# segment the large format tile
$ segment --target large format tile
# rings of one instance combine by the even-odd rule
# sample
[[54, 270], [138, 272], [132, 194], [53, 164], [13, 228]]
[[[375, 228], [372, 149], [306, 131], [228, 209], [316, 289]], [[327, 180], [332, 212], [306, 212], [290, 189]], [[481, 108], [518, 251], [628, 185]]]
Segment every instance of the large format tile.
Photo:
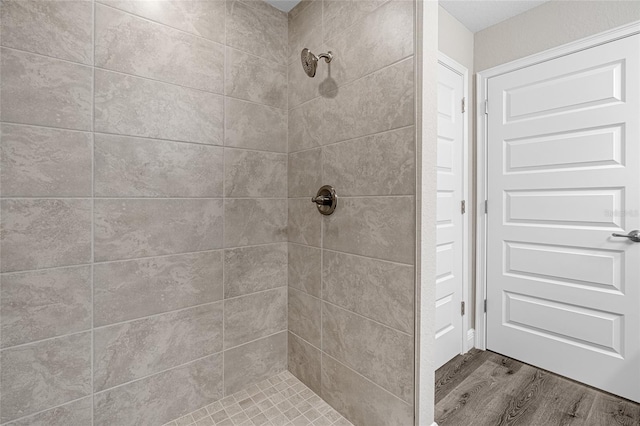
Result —
[[[328, 40], [336, 36], [389, 0], [323, 0], [323, 7], [324, 39]], [[406, 25], [414, 26], [412, 22]], [[406, 2], [412, 4], [412, 2], [408, 1]]]
[[134, 321], [96, 329], [94, 333], [94, 389], [99, 391], [171, 368], [222, 350], [223, 307], [222, 302], [209, 304]]
[[[288, 65], [288, 108], [294, 108], [327, 92], [327, 87], [332, 87], [335, 81], [331, 77], [331, 64], [327, 64], [324, 59], [319, 59], [315, 77], [310, 78], [303, 69], [299, 60], [293, 62]], [[317, 55], [322, 52], [316, 51], [312, 53]], [[322, 49], [324, 52], [324, 44]]]
[[[406, 0], [392, 0], [383, 5], [331, 40], [326, 42], [326, 49], [332, 51], [338, 60], [332, 63], [332, 75], [339, 86], [369, 74], [410, 56], [414, 53], [413, 39], [414, 35], [414, 3]], [[375, 60], [371, 60], [371, 52], [376, 52]]]
[[204, 406], [223, 397], [223, 383], [222, 354], [215, 354], [171, 370], [166, 371], [95, 395], [94, 422], [95, 426], [137, 426], [145, 424], [154, 425], [160, 425]]
[[114, 260], [217, 249], [222, 247], [223, 216], [222, 199], [150, 199], [146, 200], [134, 199], [109, 200], [97, 199], [95, 203], [95, 213], [94, 248], [96, 261]]
[[324, 352], [348, 366], [407, 402], [411, 403], [413, 399], [413, 356], [414, 350], [413, 337], [384, 326], [327, 303], [323, 303], [322, 324], [322, 347]]
[[291, 20], [295, 18], [301, 13], [309, 6], [314, 3], [315, 0], [301, 0], [289, 11], [288, 16]]
[[288, 63], [300, 63], [300, 55], [303, 48], [307, 48], [317, 54], [322, 44], [323, 39], [322, 30], [322, 13], [323, 1], [313, 1], [308, 6], [303, 8], [299, 13], [288, 13], [288, 20], [289, 27], [288, 36], [288, 42], [289, 52]]
[[325, 142], [330, 143], [359, 137], [414, 124], [414, 78], [413, 59], [407, 59], [341, 87], [324, 98], [325, 105], [323, 111], [325, 122], [332, 123], [325, 128]]
[[272, 61], [278, 64], [285, 64], [287, 48], [287, 13], [272, 11], [266, 11], [260, 8], [250, 7], [240, 1], [227, 1], [227, 22], [226, 44], [231, 47], [262, 57], [262, 61]]
[[285, 198], [287, 194], [287, 155], [278, 153], [251, 151], [246, 150], [225, 148], [224, 162], [225, 182], [225, 197], [278, 197]]
[[94, 183], [96, 196], [120, 197], [221, 197], [223, 192], [223, 147], [110, 135], [95, 134], [95, 174]]
[[40, 1], [2, 0], [0, 8], [1, 17], [0, 37], [3, 46], [14, 48], [57, 58], [88, 64], [92, 64], [92, 32], [93, 22], [92, 1]]
[[[316, 426], [354, 426], [334, 410], [313, 391], [291, 373], [286, 370], [237, 392], [227, 394], [223, 401], [218, 401], [204, 408], [199, 409], [167, 424], [172, 426], [190, 424], [195, 420], [197, 426], [205, 426], [222, 425], [227, 426], [236, 425], [249, 426], [258, 425], [281, 426], [285, 425], [294, 426], [308, 426], [312, 424]], [[261, 2], [263, 0], [244, 0]]]
[[224, 351], [224, 380], [225, 395], [239, 391], [251, 385], [271, 377], [287, 368], [287, 331], [283, 332]]
[[102, 70], [95, 69], [95, 129], [100, 132], [202, 143], [217, 145], [223, 145], [223, 97], [212, 93]]
[[92, 422], [92, 397], [87, 397], [64, 405], [39, 413], [33, 415], [7, 424], [7, 426], [51, 426], [90, 425]]
[[322, 218], [315, 205], [311, 202], [310, 198], [291, 199], [288, 200], [288, 233], [290, 242], [308, 245], [316, 247], [320, 247], [321, 241], [321, 232]]
[[279, 243], [261, 246], [237, 248], [225, 250], [224, 258], [225, 272], [224, 277], [225, 283], [224, 288], [225, 298], [235, 297], [273, 288], [287, 286], [287, 243]]
[[99, 263], [94, 265], [94, 325], [99, 326], [124, 321], [219, 300], [223, 298], [223, 251], [192, 253], [118, 262]]
[[320, 149], [313, 149], [305, 151], [289, 154], [288, 163], [288, 187], [289, 197], [311, 197], [316, 195], [317, 191], [322, 185], [322, 153]]
[[273, 63], [257, 57], [228, 47], [226, 53], [225, 76], [225, 95], [283, 109], [287, 109], [287, 71], [286, 66]]
[[91, 327], [91, 269], [88, 265], [79, 267], [67, 268], [21, 273], [5, 274], [0, 277], [0, 347], [5, 348], [11, 346], [85, 330]]
[[75, 199], [40, 199], [2, 200], [0, 209], [3, 232], [0, 241], [0, 257], [3, 272], [16, 271], [88, 263], [91, 258], [91, 201]]
[[225, 39], [225, 1], [221, 0], [146, 0], [142, 1], [120, 0], [98, 0], [102, 3], [180, 30], [222, 43]]
[[281, 109], [239, 100], [226, 97], [225, 102], [225, 146], [286, 153], [287, 149], [287, 112]]
[[322, 388], [321, 397], [341, 413], [350, 421], [356, 425], [377, 426], [405, 426], [414, 424], [414, 411], [412, 406], [397, 398], [347, 367], [328, 356], [322, 355]]
[[64, 196], [91, 196], [92, 162], [91, 133], [19, 125], [2, 124], [0, 139], [0, 180], [2, 184], [2, 195], [6, 197], [15, 196], [43, 196], [47, 197]]
[[336, 211], [340, 213], [324, 217], [324, 247], [328, 249], [399, 262], [413, 264], [415, 247], [415, 214], [413, 196], [385, 198], [384, 204], [373, 198], [341, 198]]
[[324, 135], [325, 123], [323, 119], [323, 110], [324, 104], [323, 99], [318, 98], [289, 110], [288, 121], [288, 143], [289, 153], [321, 146], [324, 140]]
[[112, 8], [96, 4], [96, 21], [95, 64], [99, 67], [222, 94], [224, 73], [224, 45], [152, 22]]
[[11, 100], [11, 107], [4, 106], [0, 114], [1, 121], [83, 130], [91, 130], [92, 110], [92, 69], [89, 67], [33, 54], [2, 48], [0, 52], [0, 72], [3, 78], [0, 84], [0, 95], [4, 101]]
[[415, 145], [414, 126], [401, 129], [373, 135], [324, 147], [322, 151], [322, 159], [324, 180], [331, 179], [332, 185], [339, 189], [342, 196], [411, 195], [415, 193]]
[[225, 247], [233, 247], [280, 242], [285, 242], [287, 238], [287, 198], [281, 199], [225, 199], [225, 222], [224, 237]]
[[288, 337], [288, 367], [289, 371], [313, 391], [317, 393], [321, 391], [320, 381], [321, 379], [321, 354], [320, 350], [312, 346], [296, 335], [289, 332]]
[[274, 289], [225, 300], [224, 304], [224, 348], [231, 348], [287, 329], [287, 291], [286, 286]]
[[288, 297], [288, 330], [305, 340], [316, 347], [321, 347], [321, 303], [320, 299], [313, 297], [302, 291], [297, 290], [293, 288], [289, 288]]
[[307, 293], [319, 298], [321, 294], [322, 266], [321, 264], [322, 252], [320, 248], [311, 247], [303, 245], [295, 244], [290, 243], [288, 253], [288, 286], [304, 291]]
[[413, 334], [414, 288], [414, 270], [413, 266], [394, 263], [368, 258], [329, 251], [325, 251], [323, 255], [322, 290], [323, 299], [352, 311], [409, 334]]
[[91, 392], [91, 333], [87, 332], [3, 350], [0, 354], [2, 368], [0, 372], [0, 390], [3, 396], [0, 402], [1, 414], [0, 421], [4, 422], [44, 410], [87, 395]]

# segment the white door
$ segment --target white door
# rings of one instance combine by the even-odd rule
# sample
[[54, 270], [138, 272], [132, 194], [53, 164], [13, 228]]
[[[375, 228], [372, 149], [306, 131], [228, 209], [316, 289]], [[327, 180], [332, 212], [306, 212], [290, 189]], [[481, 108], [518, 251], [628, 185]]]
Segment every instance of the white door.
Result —
[[462, 108], [463, 88], [463, 76], [455, 72], [443, 64], [439, 64], [438, 73], [438, 131], [437, 154], [437, 237], [436, 320], [436, 369], [463, 351], [463, 318], [461, 310], [463, 280], [462, 276], [463, 234], [463, 225], [461, 208], [463, 183], [463, 142], [464, 128]]
[[640, 243], [611, 235], [640, 229], [640, 34], [488, 79], [488, 121], [487, 348], [640, 403]]

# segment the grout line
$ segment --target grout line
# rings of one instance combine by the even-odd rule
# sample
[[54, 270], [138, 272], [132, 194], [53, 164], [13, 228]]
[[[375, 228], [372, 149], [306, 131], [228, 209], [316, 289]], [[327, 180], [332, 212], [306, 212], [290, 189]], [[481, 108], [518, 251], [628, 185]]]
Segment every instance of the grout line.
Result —
[[94, 396], [97, 395], [112, 391], [119, 388], [138, 382], [142, 381], [161, 374], [184, 367], [202, 360], [222, 354], [222, 351], [211, 353], [206, 355], [175, 366], [170, 367], [147, 375], [134, 379], [124, 383], [119, 384], [109, 388], [98, 391], [93, 393]]
[[220, 97], [224, 96], [224, 94], [219, 92], [214, 92], [214, 91], [192, 86], [187, 86], [183, 84], [173, 82], [160, 79], [131, 73], [119, 70], [118, 70], [96, 66], [94, 68], [102, 72], [116, 74], [125, 76], [149, 81], [182, 88], [185, 89], [192, 90]]
[[249, 344], [265, 339], [270, 338], [279, 334], [288, 332], [287, 331], [286, 327], [285, 329], [280, 330], [270, 334], [263, 336], [257, 338], [246, 342], [244, 342], [238, 345], [232, 346], [224, 350], [226, 351], [236, 349]]
[[[412, 194], [404, 194], [382, 195], [373, 194], [371, 195], [354, 195], [356, 196], [348, 195], [339, 195], [340, 199], [370, 199], [375, 198], [376, 200], [380, 198], [412, 198], [415, 196]], [[288, 197], [288, 199], [293, 200], [307, 200], [311, 198], [311, 195], [300, 196]]]
[[144, 197], [134, 196], [119, 196], [115, 197], [111, 196], [105, 196], [93, 197], [88, 195], [86, 196], [68, 196], [48, 197], [40, 196], [18, 197], [2, 197], [2, 200], [90, 200], [94, 198], [97, 200], [117, 200], [152, 200], [156, 201], [175, 200], [187, 201], [192, 200], [221, 200], [219, 201], [228, 200], [286, 200], [287, 196], [284, 195], [280, 197], [226, 197], [222, 196], [212, 197], [181, 197], [167, 196], [163, 197], [151, 196]]
[[[59, 408], [75, 403], [87, 398], [92, 398], [92, 392], [86, 395], [63, 403], [55, 406], [51, 407], [32, 413], [28, 414], [24, 416], [9, 420], [1, 425], [12, 425], [17, 424], [17, 422], [23, 421], [32, 417], [34, 417], [44, 413], [48, 411], [52, 411]], [[92, 413], [92, 423], [93, 421], [93, 411]], [[92, 403], [92, 411], [93, 409], [93, 401]]]
[[[334, 40], [338, 37], [346, 33], [346, 32], [371, 15], [383, 6], [391, 2], [390, 0], [386, 0], [379, 4], [372, 10], [366, 13], [362, 16], [354, 20], [354, 22], [342, 29], [338, 31], [333, 35], [325, 40], [324, 26], [323, 28], [322, 37], [323, 43], [328, 43]], [[323, 18], [324, 16], [324, 9], [323, 11]], [[324, 0], [323, 3], [324, 6]]]
[[380, 135], [383, 135], [394, 132], [398, 132], [402, 130], [409, 129], [415, 127], [415, 124], [409, 124], [409, 125], [397, 127], [389, 129], [374, 133], [367, 134], [355, 137], [328, 143], [313, 147], [299, 150], [288, 153], [292, 155], [303, 153], [327, 147], [331, 147], [337, 145], [350, 142], [355, 142], [364, 139], [369, 138]]
[[310, 346], [319, 351], [322, 352], [322, 351], [320, 348], [313, 344], [309, 342], [305, 339], [294, 332], [293, 331], [289, 331], [289, 333], [293, 334], [295, 336], [306, 343]]
[[[414, 56], [414, 52], [389, 64], [375, 70], [353, 79], [342, 83], [336, 86], [338, 87], [328, 93], [334, 93], [338, 91], [342, 88], [352, 85], [362, 80], [387, 69], [397, 65], [405, 61], [413, 60]], [[298, 108], [306, 104], [319, 99], [328, 99], [322, 95], [318, 95], [299, 103], [293, 106], [288, 105], [290, 111]]]
[[35, 52], [18, 48], [7, 46], [1, 45], [0, 49], [4, 49], [27, 54], [37, 56], [67, 63], [88, 68], [93, 68], [93, 64], [88, 64], [66, 59]]
[[[13, 126], [18, 126], [42, 128], [58, 131], [64, 131], [86, 133], [91, 133], [117, 137], [143, 139], [147, 140], [197, 145], [207, 147], [243, 149], [249, 151], [263, 152], [279, 154], [287, 154], [287, 152], [281, 151], [263, 150], [252, 148], [247, 148], [239, 146], [226, 146], [223, 144], [214, 144], [202, 142], [179, 140], [148, 136], [117, 133], [102, 131], [81, 130], [62, 127], [55, 127], [36, 124], [23, 123], [4, 121], [1, 123]], [[255, 103], [250, 101], [240, 100], [240, 101], [264, 107], [274, 108], [267, 105]], [[279, 109], [277, 110], [287, 115], [287, 111]], [[236, 99], [226, 95], [225, 98]]]
[[[272, 245], [278, 245], [287, 244], [287, 241], [281, 241], [277, 242], [274, 242], [240, 246], [232, 246], [225, 248], [215, 248], [206, 250], [182, 252], [167, 254], [156, 255], [132, 258], [118, 259], [113, 260], [95, 261], [94, 263], [99, 265], [104, 264], [140, 261], [151, 259], [178, 256], [182, 256], [207, 253], [212, 253], [220, 251], [231, 250], [249, 249], [254, 248], [264, 247]], [[81, 263], [79, 264], [74, 264], [25, 270], [1, 272], [0, 276], [45, 271], [64, 269], [70, 268], [91, 266], [93, 263]]]
[[118, 11], [155, 24], [170, 28], [185, 34], [214, 43], [222, 45], [222, 43], [216, 40], [205, 37], [182, 29], [172, 26], [168, 24], [157, 21], [129, 11], [113, 6], [107, 4], [100, 0], [95, 0], [95, 2], [101, 6]]
[[[120, 326], [138, 321], [147, 320], [167, 315], [179, 313], [185, 311], [222, 303], [226, 300], [232, 300], [277, 290], [285, 289], [285, 285], [272, 288], [229, 298], [216, 300], [166, 311], [159, 312], [148, 315], [101, 325], [88, 328], [82, 330], [60, 335], [53, 336], [41, 339], [1, 348], [0, 352], [27, 346], [34, 344], [38, 344], [56, 339], [66, 338], [85, 333], [92, 333], [96, 330], [106, 329], [110, 327]], [[231, 347], [227, 348], [228, 350], [265, 337], [263, 337]], [[272, 334], [276, 334], [285, 330], [281, 330]]]
[[[211, 90], [193, 86], [189, 86], [171, 81], [163, 80], [156, 78], [132, 73], [114, 69], [95, 66], [94, 68], [106, 73], [112, 73], [129, 77], [150, 81], [167, 85], [200, 92], [220, 97], [225, 96], [234, 99], [283, 111], [288, 111], [287, 107], [279, 107], [274, 105], [266, 104], [225, 94], [224, 81], [224, 69], [223, 72], [223, 87], [221, 92]], [[229, 49], [234, 50], [243, 54], [257, 59], [261, 61], [265, 61], [265, 59], [248, 52], [227, 46]], [[282, 67], [274, 62], [274, 67]], [[14, 49], [23, 52], [30, 53], [32, 52], [23, 51], [18, 49]]]
[[13, 350], [29, 346], [30, 345], [45, 343], [57, 339], [68, 338], [83, 334], [87, 334], [92, 332], [92, 328], [86, 328], [79, 331], [75, 331], [70, 333], [56, 336], [48, 337], [46, 338], [19, 344], [6, 347], [0, 349], [0, 353], [6, 351]]
[[[330, 301], [313, 295], [309, 293], [304, 290], [293, 287], [290, 287], [291, 290], [297, 291], [303, 293], [321, 303], [325, 303], [336, 308], [358, 317], [376, 324], [387, 329], [391, 330], [406, 336], [413, 337], [413, 334], [398, 329], [394, 327], [381, 322], [375, 319], [364, 315], [354, 311]], [[321, 336], [322, 338], [322, 319], [321, 322]], [[321, 307], [321, 320], [322, 318], [322, 305]], [[321, 344], [322, 347], [322, 341]]]
[[363, 379], [372, 384], [399, 401], [408, 406], [413, 408], [412, 405], [383, 387], [367, 377], [345, 364], [329, 354], [323, 351], [323, 355], [325, 355], [333, 360], [362, 378]]
[[90, 269], [91, 279], [91, 345], [90, 349], [91, 353], [91, 424], [93, 426], [95, 422], [95, 400], [94, 396], [95, 390], [95, 67], [96, 57], [95, 53], [96, 37], [96, 3], [92, 0], [92, 81], [91, 85], [92, 89], [91, 133], [91, 225], [91, 265]]
[[[343, 254], [367, 260], [373, 260], [400, 266], [412, 267], [415, 265], [405, 263], [397, 262], [389, 260], [356, 254], [347, 252], [324, 248], [323, 251], [339, 254]], [[315, 249], [321, 249], [320, 247], [312, 246], [305, 244], [294, 242], [289, 242], [292, 244], [304, 247]]]
[[[227, 115], [228, 98], [226, 93], [227, 75], [227, 68], [228, 62], [227, 53], [228, 43], [227, 39], [228, 25], [228, 7], [227, 2], [225, 0], [223, 13], [224, 15], [223, 21], [224, 25], [223, 44], [223, 72], [222, 76], [223, 84], [223, 132], [222, 142], [225, 147], [222, 151], [222, 187], [223, 197], [226, 193], [226, 176], [225, 163], [226, 159]], [[226, 250], [222, 255], [222, 313], [222, 393], [223, 399], [226, 395], [225, 362], [225, 357], [226, 343], [225, 339], [226, 319], [226, 312], [224, 300], [225, 296], [226, 264], [225, 258]], [[222, 241], [223, 247], [225, 242], [226, 220], [225, 208], [226, 202], [223, 198], [222, 221]]]

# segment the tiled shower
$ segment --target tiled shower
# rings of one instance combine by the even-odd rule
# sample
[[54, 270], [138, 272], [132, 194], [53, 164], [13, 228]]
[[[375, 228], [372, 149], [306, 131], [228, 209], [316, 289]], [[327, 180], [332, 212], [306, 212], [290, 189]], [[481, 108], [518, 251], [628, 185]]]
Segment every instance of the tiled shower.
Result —
[[[414, 375], [415, 151], [414, 2], [407, 0], [303, 0], [287, 14], [260, 0], [0, 0], [0, 226], [0, 425], [161, 425], [200, 411], [203, 425], [218, 424], [206, 407], [225, 408], [223, 402], [261, 386], [294, 389], [308, 401], [319, 396], [331, 406], [330, 417], [260, 418], [266, 424], [331, 424], [348, 420], [355, 425], [413, 425]], [[335, 214], [322, 217], [310, 200], [325, 183], [334, 186], [340, 199]], [[301, 48], [334, 53], [331, 64], [320, 63], [315, 78], [307, 77], [299, 64]], [[229, 415], [219, 424], [236, 424]], [[249, 417], [242, 424], [259, 424]]]

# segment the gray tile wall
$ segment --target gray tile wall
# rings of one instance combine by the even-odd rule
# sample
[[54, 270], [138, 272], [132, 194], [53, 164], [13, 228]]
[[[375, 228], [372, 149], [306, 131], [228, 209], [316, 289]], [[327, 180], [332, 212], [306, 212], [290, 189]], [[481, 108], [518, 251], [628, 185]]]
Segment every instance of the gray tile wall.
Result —
[[[288, 158], [289, 232], [288, 295], [289, 323], [288, 359], [290, 371], [357, 426], [413, 425], [414, 343], [415, 153], [414, 102], [414, 6], [412, 1], [309, 0], [301, 3], [289, 13], [289, 87]], [[340, 198], [336, 212], [331, 216], [321, 216], [309, 199], [324, 184], [334, 185]], [[315, 79], [310, 79], [304, 74], [299, 62], [300, 49], [307, 47], [316, 53], [332, 50], [336, 58], [328, 66], [321, 60]]]
[[133, 425], [165, 423], [284, 370], [287, 364], [288, 194], [287, 15], [263, 3], [214, 0], [71, 0], [67, 1], [1, 0], [0, 216], [2, 231], [0, 246], [0, 425]]

